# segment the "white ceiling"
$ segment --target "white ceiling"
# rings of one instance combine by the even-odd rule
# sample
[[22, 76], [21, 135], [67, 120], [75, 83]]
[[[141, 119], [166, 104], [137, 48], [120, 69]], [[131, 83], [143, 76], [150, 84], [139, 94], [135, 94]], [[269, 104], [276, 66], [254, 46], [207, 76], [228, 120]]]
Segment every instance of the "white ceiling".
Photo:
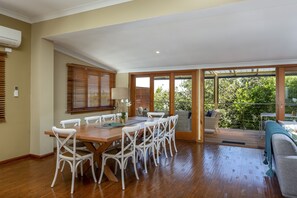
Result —
[[[97, 65], [103, 64], [112, 69], [122, 72], [155, 71], [181, 69], [189, 69], [213, 67], [242, 66], [297, 63], [297, 0], [246, 0], [241, 2], [208, 9], [204, 9], [182, 14], [173, 15], [106, 27], [54, 36], [47, 38], [54, 42], [57, 50]], [[161, 54], [156, 54], [157, 49]]]

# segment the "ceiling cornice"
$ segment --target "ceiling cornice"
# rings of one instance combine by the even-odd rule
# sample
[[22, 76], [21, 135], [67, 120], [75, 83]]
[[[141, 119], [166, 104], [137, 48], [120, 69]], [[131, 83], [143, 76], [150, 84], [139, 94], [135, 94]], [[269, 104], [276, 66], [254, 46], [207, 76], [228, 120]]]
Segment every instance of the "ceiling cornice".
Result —
[[133, 0], [97, 0], [99, 1], [92, 2], [85, 4], [84, 4], [70, 8], [56, 11], [57, 12], [49, 13], [45, 14], [41, 16], [31, 17], [25, 16], [13, 11], [1, 8], [0, 9], [0, 14], [1, 14], [23, 21], [29, 23], [35, 23], [53, 19], [66, 16], [80, 13], [93, 10], [102, 8], [114, 5], [132, 1]]
[[52, 13], [41, 16], [34, 17], [32, 20], [32, 23], [34, 23], [48, 20], [66, 16], [84, 12], [102, 8], [110, 6], [127, 2], [131, 1], [133, 0], [100, 0], [98, 1], [89, 3], [77, 6]]
[[22, 21], [28, 23], [32, 23], [32, 20], [28, 17], [20, 14], [16, 12], [5, 9], [0, 7], [0, 14], [2, 14], [9, 17]]

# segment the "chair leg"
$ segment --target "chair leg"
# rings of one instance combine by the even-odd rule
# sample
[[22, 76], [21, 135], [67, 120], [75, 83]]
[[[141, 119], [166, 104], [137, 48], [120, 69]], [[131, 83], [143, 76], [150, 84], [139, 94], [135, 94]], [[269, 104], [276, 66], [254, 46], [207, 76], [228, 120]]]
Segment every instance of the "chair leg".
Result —
[[156, 155], [157, 153], [157, 163], [159, 164], [160, 163], [159, 159], [159, 155], [160, 145], [159, 144], [161, 143], [157, 142]]
[[175, 152], [178, 152], [176, 146], [175, 135], [172, 140], [173, 140], [173, 144], [175, 149]]
[[75, 164], [72, 164], [73, 167], [71, 167], [72, 169], [72, 176], [71, 189], [71, 193], [72, 195], [74, 191], [74, 187], [75, 175], [77, 171], [76, 172], [76, 168]]
[[94, 165], [93, 156], [90, 160], [91, 167], [92, 171], [93, 178], [95, 183], [97, 182], [94, 170]]
[[62, 168], [61, 167], [61, 172], [63, 172], [65, 164], [65, 161], [63, 161]]
[[167, 157], [168, 159], [168, 157], [166, 149], [166, 140], [165, 138], [162, 142], [162, 145], [164, 149], [166, 159]]
[[102, 161], [101, 172], [100, 177], [98, 183], [100, 184], [101, 183], [104, 171], [105, 161], [104, 163], [105, 159], [103, 158], [102, 157]]
[[136, 166], [136, 162], [135, 155], [134, 156], [134, 161], [133, 159], [134, 167], [135, 175], [137, 179], [138, 181], [139, 179], [138, 174]]
[[[59, 164], [57, 164], [61, 162], [57, 162], [56, 167], [54, 178], [52, 182], [51, 187], [54, 187], [56, 180], [59, 169]], [[64, 160], [64, 162], [65, 162], [65, 161]]]
[[83, 162], [84, 161], [80, 162], [80, 167], [81, 177], [83, 177]]
[[172, 147], [171, 142], [172, 140], [170, 136], [168, 140], [169, 146], [171, 157], [173, 156]]
[[147, 150], [144, 150], [143, 155], [144, 164], [145, 168], [145, 173], [148, 173], [147, 168]]
[[157, 166], [157, 164], [155, 154], [155, 150], [154, 145], [151, 147], [152, 149], [153, 158], [155, 166]]
[[124, 164], [121, 164], [121, 172], [122, 186], [122, 190], [125, 190], [124, 175]]

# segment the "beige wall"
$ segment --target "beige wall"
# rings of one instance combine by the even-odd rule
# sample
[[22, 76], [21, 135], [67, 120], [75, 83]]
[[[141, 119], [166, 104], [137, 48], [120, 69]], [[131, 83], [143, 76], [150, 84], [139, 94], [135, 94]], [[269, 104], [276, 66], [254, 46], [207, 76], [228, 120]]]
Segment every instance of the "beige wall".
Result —
[[111, 111], [99, 112], [92, 113], [76, 114], [73, 115], [65, 113], [67, 109], [67, 69], [66, 64], [69, 63], [73, 63], [80, 64], [88, 66], [93, 66], [87, 63], [86, 63], [74, 58], [59, 52], [55, 51], [54, 56], [54, 122], [55, 126], [60, 126], [59, 122], [64, 119], [81, 118], [83, 123], [84, 121], [84, 117], [89, 116], [111, 113]]
[[[130, 2], [69, 16], [29, 25], [0, 15], [0, 25], [2, 25], [22, 30], [23, 34], [23, 42], [21, 47], [10, 53], [7, 62], [7, 123], [0, 124], [0, 131], [2, 134], [0, 150], [8, 151], [0, 154], [0, 160], [6, 159], [29, 153], [40, 155], [51, 152], [53, 148], [52, 139], [44, 135], [44, 130], [49, 129], [59, 118], [70, 116], [64, 114], [58, 105], [64, 105], [61, 103], [55, 104], [54, 93], [54, 81], [56, 78], [54, 75], [54, 47], [52, 43], [44, 39], [51, 35], [55, 35], [111, 25], [166, 15], [180, 13], [197, 9], [220, 5], [240, 0], [204, 0], [200, 1], [192, 0], [183, 1], [177, 0], [135, 0]], [[12, 94], [14, 84], [20, 86], [20, 98], [13, 98]], [[116, 78], [127, 85], [128, 80], [127, 75], [121, 74]]]
[[[1, 136], [0, 141], [0, 161], [28, 154], [30, 150], [30, 59], [31, 37], [31, 25], [2, 15], [0, 15], [0, 25], [22, 31], [22, 42], [20, 47], [9, 53], [6, 59], [6, 108], [6, 123], [0, 123], [0, 132]], [[14, 86], [19, 86], [19, 97], [15, 98], [13, 95]], [[0, 51], [4, 51], [4, 48], [0, 46]]]

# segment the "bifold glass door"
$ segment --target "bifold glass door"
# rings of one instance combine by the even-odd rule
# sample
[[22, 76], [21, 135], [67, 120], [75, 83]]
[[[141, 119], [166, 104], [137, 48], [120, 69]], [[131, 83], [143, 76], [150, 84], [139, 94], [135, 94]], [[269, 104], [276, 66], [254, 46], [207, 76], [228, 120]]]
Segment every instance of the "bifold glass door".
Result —
[[[189, 72], [154, 73], [137, 75], [132, 75], [131, 82], [131, 94], [132, 108], [131, 106], [132, 113], [137, 116], [147, 116], [147, 111], [161, 112], [165, 112], [165, 117], [178, 114], [179, 118], [176, 128], [177, 134], [177, 138], [191, 140], [195, 140], [195, 135], [193, 131], [198, 132], [192, 128], [195, 126], [192, 121], [197, 122], [197, 104], [194, 108], [194, 98], [197, 98], [196, 84], [196, 74], [193, 70]], [[193, 115], [193, 108], [196, 113]]]

